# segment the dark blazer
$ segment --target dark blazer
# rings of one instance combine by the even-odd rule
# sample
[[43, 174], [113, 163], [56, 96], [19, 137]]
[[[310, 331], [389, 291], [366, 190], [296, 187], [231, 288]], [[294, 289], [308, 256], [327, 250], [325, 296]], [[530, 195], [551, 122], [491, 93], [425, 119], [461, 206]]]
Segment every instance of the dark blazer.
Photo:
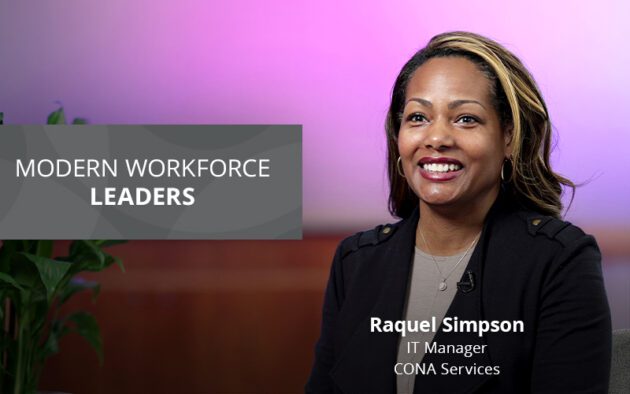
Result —
[[[438, 330], [433, 340], [439, 344], [474, 344], [487, 345], [485, 352], [468, 358], [458, 354], [427, 354], [422, 362], [434, 364], [439, 374], [417, 374], [413, 393], [607, 393], [611, 352], [611, 320], [601, 270], [601, 256], [594, 238], [567, 222], [518, 208], [501, 193], [488, 213], [482, 232], [446, 316], [467, 320], [522, 320], [526, 330], [522, 333], [487, 333], [480, 338], [477, 333], [449, 333]], [[410, 217], [391, 225], [379, 226], [372, 230], [355, 234], [341, 242], [335, 254], [325, 295], [321, 335], [315, 347], [315, 360], [306, 388], [306, 393], [381, 394], [394, 393], [399, 333], [370, 333], [370, 317], [378, 317], [383, 320], [402, 320], [414, 249], [418, 208]], [[500, 375], [439, 375], [441, 363], [457, 366], [499, 366]]]

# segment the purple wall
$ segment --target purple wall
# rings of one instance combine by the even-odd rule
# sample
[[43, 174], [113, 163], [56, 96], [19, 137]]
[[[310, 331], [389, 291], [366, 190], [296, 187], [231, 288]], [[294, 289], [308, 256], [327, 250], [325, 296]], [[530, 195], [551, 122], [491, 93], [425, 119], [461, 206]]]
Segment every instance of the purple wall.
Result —
[[630, 183], [625, 172], [630, 166], [630, 127], [627, 118], [630, 95], [630, 55], [628, 45], [630, 5], [624, 1], [570, 2], [529, 1], [525, 2], [486, 1], [398, 2], [268, 0], [264, 1], [140, 0], [0, 0], [0, 110], [6, 113], [6, 123], [41, 123], [61, 99], [69, 115], [87, 117], [91, 123], [294, 123], [304, 124], [304, 217], [306, 229], [359, 228], [389, 219], [386, 210], [383, 122], [393, 81], [403, 63], [434, 34], [449, 30], [469, 30], [493, 37], [518, 54], [541, 85], [560, 139], [553, 160], [559, 171], [576, 181], [592, 181], [581, 189], [567, 218], [587, 227], [624, 225], [630, 218]]

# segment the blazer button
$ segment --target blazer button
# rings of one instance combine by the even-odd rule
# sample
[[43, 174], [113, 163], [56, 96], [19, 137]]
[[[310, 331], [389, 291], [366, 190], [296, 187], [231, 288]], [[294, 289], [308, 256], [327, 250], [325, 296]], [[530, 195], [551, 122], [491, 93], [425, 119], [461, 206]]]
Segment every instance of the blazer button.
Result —
[[541, 221], [541, 219], [534, 219], [533, 221], [532, 219], [532, 224], [535, 226], [539, 225]]
[[383, 234], [387, 234], [391, 232], [391, 228], [389, 227], [384, 227], [382, 231]]

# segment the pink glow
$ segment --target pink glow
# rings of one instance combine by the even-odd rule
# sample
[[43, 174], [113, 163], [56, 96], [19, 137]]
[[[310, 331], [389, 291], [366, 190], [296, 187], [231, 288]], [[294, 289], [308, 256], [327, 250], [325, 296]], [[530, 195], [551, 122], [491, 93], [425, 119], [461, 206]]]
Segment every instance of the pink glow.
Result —
[[383, 124], [389, 95], [395, 76], [408, 57], [433, 35], [448, 30], [471, 30], [497, 39], [521, 57], [539, 82], [560, 138], [554, 161], [560, 171], [576, 181], [593, 180], [579, 191], [568, 219], [585, 224], [624, 224], [630, 219], [629, 184], [624, 170], [630, 167], [630, 131], [626, 119], [630, 93], [630, 62], [626, 41], [630, 28], [625, 18], [630, 12], [627, 2], [613, 1], [561, 3], [557, 2], [451, 1], [438, 2], [292, 1], [175, 1], [121, 0], [98, 1], [58, 0], [25, 0], [0, 2], [0, 111], [5, 111], [7, 123], [40, 123], [60, 99], [71, 116], [85, 116], [93, 123], [295, 123], [304, 124], [304, 220], [306, 229], [359, 228], [391, 220], [386, 212], [385, 150]]

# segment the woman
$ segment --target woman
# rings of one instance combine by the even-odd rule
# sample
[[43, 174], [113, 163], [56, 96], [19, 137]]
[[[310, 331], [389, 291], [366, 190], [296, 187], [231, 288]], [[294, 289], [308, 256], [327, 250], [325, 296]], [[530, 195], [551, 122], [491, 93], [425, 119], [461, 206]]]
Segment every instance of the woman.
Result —
[[325, 296], [321, 335], [316, 347], [314, 366], [305, 391], [309, 393], [511, 393], [528, 392], [607, 393], [610, 363], [611, 331], [610, 315], [601, 273], [600, 253], [594, 238], [560, 218], [562, 185], [574, 189], [573, 183], [550, 169], [551, 128], [546, 106], [532, 77], [516, 57], [494, 41], [471, 33], [455, 32], [438, 35], [406, 63], [395, 82], [386, 124], [390, 189], [390, 212], [403, 220], [346, 238], [336, 251]]

